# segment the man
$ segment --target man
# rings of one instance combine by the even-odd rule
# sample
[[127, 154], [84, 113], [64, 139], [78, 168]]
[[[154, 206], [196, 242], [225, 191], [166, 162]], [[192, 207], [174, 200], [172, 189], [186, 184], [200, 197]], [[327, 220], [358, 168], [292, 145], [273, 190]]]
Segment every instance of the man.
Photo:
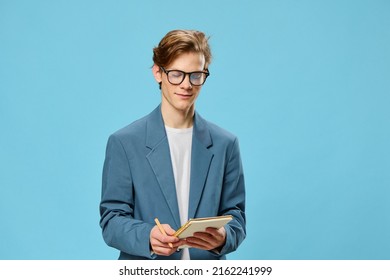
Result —
[[[246, 236], [245, 221], [245, 187], [238, 142], [235, 136], [202, 118], [195, 110], [195, 102], [209, 74], [208, 67], [211, 61], [211, 54], [207, 38], [201, 31], [175, 30], [168, 33], [154, 49], [152, 72], [161, 90], [161, 104], [150, 114], [111, 135], [108, 141], [103, 172], [102, 197], [100, 208], [103, 236], [106, 243], [120, 251], [119, 259], [225, 259], [227, 254], [235, 250]], [[178, 228], [190, 218], [220, 216], [232, 215], [234, 219], [221, 229], [207, 228], [205, 232], [196, 233], [191, 237], [181, 240], [173, 235]], [[160, 220], [165, 231], [165, 236], [153, 222], [156, 217]], [[180, 245], [188, 245], [190, 249], [177, 250]]]

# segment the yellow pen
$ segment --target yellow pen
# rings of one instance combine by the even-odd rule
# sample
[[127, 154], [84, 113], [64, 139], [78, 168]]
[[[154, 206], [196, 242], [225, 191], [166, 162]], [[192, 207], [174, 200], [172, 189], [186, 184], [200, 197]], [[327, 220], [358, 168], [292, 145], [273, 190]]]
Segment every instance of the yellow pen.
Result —
[[[159, 218], [155, 218], [155, 222], [158, 227], [160, 231], [163, 235], [167, 236], [167, 235], [164, 229], [160, 223], [158, 219]], [[167, 244], [172, 248], [173, 248], [173, 244], [170, 242]]]

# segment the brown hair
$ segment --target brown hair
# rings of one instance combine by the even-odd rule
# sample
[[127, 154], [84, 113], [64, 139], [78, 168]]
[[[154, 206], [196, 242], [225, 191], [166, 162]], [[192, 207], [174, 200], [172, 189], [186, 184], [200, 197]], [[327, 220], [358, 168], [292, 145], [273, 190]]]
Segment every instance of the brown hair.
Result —
[[180, 55], [184, 53], [192, 52], [199, 53], [203, 54], [205, 58], [205, 70], [211, 62], [211, 52], [210, 47], [208, 43], [208, 39], [203, 32], [198, 31], [194, 30], [174, 30], [169, 32], [168, 32], [160, 42], [158, 46], [153, 49], [153, 60], [155, 64], [162, 67], [166, 67], [176, 59]]

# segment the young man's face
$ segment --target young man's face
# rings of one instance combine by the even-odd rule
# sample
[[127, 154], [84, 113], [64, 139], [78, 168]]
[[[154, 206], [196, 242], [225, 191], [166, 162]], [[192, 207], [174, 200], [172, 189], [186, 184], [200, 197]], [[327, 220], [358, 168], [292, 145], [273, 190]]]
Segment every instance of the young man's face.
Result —
[[[154, 65], [153, 70], [154, 75], [157, 82], [161, 82], [162, 100], [162, 106], [170, 110], [185, 112], [187, 113], [189, 110], [194, 109], [194, 105], [202, 86], [195, 86], [190, 84], [189, 75], [186, 75], [182, 83], [178, 85], [174, 85], [169, 82], [166, 73], [156, 65]], [[205, 61], [203, 54], [195, 53], [186, 53], [179, 56], [169, 65], [164, 70], [178, 70], [186, 72], [204, 71]]]

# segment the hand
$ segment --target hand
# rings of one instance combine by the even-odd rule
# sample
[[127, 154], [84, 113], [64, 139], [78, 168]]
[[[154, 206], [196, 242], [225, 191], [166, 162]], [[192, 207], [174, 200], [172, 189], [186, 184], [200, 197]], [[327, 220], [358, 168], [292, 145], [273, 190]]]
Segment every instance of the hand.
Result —
[[222, 247], [225, 243], [226, 239], [226, 232], [224, 228], [225, 227], [223, 227], [219, 229], [213, 228], [206, 228], [206, 232], [197, 232], [191, 237], [187, 237], [186, 240], [186, 244], [192, 247], [205, 250], [209, 250], [218, 249]]
[[[167, 224], [161, 224], [164, 229], [167, 235], [165, 235], [161, 232], [157, 226], [154, 226], [151, 231], [150, 236], [150, 244], [152, 249], [155, 254], [166, 256], [169, 256], [175, 252], [176, 252], [177, 248], [185, 243], [185, 241], [178, 238], [172, 235], [176, 232]], [[173, 244], [172, 249], [169, 244], [169, 243]]]

